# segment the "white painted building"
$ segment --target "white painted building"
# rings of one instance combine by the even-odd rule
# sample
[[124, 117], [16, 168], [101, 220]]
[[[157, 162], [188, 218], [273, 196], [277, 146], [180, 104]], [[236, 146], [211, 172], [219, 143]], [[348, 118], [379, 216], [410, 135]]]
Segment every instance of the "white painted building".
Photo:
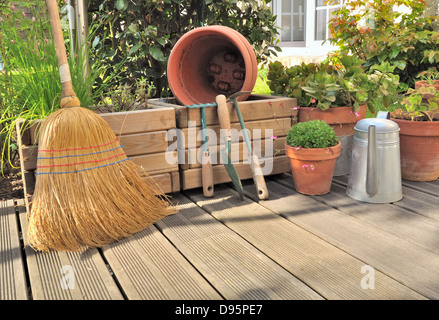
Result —
[[[283, 64], [288, 66], [298, 64], [303, 61], [307, 63], [310, 62], [317, 62], [325, 58], [328, 53], [337, 49], [325, 40], [329, 38], [329, 32], [328, 23], [332, 16], [332, 12], [336, 10], [343, 4], [344, 0], [338, 0], [335, 5], [326, 5], [324, 0], [272, 0], [271, 6], [273, 14], [277, 16], [276, 24], [280, 27], [279, 34], [279, 45], [282, 49], [282, 53], [278, 53], [278, 58], [273, 59], [281, 60]], [[394, 5], [393, 10], [409, 14], [410, 10], [406, 5]], [[366, 21], [366, 26], [371, 21]], [[368, 27], [373, 28], [373, 26]]]
[[329, 42], [324, 42], [329, 36], [328, 22], [331, 16], [331, 13], [339, 7], [342, 0], [338, 0], [339, 4], [329, 6], [324, 4], [325, 0], [272, 0], [272, 13], [277, 16], [276, 24], [280, 27], [279, 44], [283, 52], [278, 53], [278, 59], [287, 65], [291, 65], [299, 63], [302, 61], [309, 62], [316, 62], [326, 57], [329, 52], [335, 50], [336, 47], [331, 46]]

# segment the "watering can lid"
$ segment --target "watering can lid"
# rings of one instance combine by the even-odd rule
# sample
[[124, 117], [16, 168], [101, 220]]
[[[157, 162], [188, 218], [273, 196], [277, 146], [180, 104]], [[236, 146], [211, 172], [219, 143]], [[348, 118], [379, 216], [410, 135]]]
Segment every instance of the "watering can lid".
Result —
[[387, 119], [375, 118], [366, 118], [357, 122], [355, 129], [357, 131], [364, 132], [368, 132], [369, 126], [374, 125], [376, 128], [376, 133], [383, 133], [394, 132], [399, 131], [399, 127], [397, 123], [393, 121]]

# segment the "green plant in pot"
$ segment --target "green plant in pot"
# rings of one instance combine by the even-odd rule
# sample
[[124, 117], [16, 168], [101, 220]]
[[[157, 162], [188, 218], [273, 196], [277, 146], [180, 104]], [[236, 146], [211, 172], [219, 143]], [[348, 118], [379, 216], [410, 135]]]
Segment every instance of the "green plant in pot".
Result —
[[[432, 87], [424, 86], [417, 89], [410, 89], [404, 98], [401, 102], [401, 108], [391, 113], [391, 119], [399, 125], [400, 131], [401, 174], [402, 179], [414, 181], [433, 181], [439, 178], [439, 118], [438, 114], [439, 108], [439, 90]], [[429, 99], [424, 99], [427, 94]]]
[[[369, 68], [369, 73], [365, 73], [363, 67], [364, 61], [354, 56], [346, 55], [333, 55], [323, 62], [318, 64], [311, 63], [298, 65], [287, 68], [277, 61], [269, 64], [269, 70], [267, 76], [270, 88], [275, 95], [281, 95], [296, 98], [300, 108], [299, 119], [301, 123], [300, 114], [303, 109], [314, 108], [315, 111], [333, 111], [339, 108], [345, 107], [349, 108], [346, 113], [352, 118], [364, 117], [366, 113], [366, 104], [369, 111], [386, 110], [396, 101], [399, 83], [399, 77], [393, 74], [395, 67], [383, 61], [380, 65], [374, 65]], [[344, 124], [339, 119], [338, 123]]]
[[[425, 71], [420, 72], [418, 75], [419, 80], [415, 81], [415, 89], [419, 89], [422, 87], [432, 87], [436, 89], [437, 90], [439, 90], [439, 72], [436, 67], [433, 67]], [[430, 95], [432, 94], [427, 93], [423, 95], [423, 99], [428, 99], [434, 96]]]
[[321, 120], [310, 120], [312, 121], [298, 123], [290, 128], [288, 133], [285, 147], [286, 153], [289, 158], [296, 191], [304, 194], [315, 195], [320, 195], [328, 193], [330, 189], [337, 158], [340, 156], [341, 144], [332, 127]]
[[333, 127], [342, 144], [342, 154], [337, 161], [335, 172], [336, 176], [347, 174], [350, 168], [350, 153], [353, 140], [354, 128], [357, 121], [366, 117], [366, 111], [386, 110], [396, 100], [399, 82], [399, 77], [393, 74], [394, 67], [385, 62], [370, 67], [370, 73], [366, 74], [363, 69], [364, 61], [354, 56], [342, 55], [334, 56], [319, 64], [303, 64], [287, 68], [283, 67], [279, 62], [274, 62], [269, 65], [269, 72], [267, 76], [271, 90], [276, 94], [284, 95], [296, 98], [299, 106], [298, 121], [303, 122], [311, 120], [322, 120]]

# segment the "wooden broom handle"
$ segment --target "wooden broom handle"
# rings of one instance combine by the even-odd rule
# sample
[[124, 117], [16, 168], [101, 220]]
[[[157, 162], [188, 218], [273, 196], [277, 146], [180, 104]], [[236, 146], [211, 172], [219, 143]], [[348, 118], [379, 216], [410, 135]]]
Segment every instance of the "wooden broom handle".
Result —
[[52, 30], [53, 38], [56, 52], [57, 56], [58, 64], [62, 87], [62, 96], [60, 104], [61, 107], [65, 107], [80, 106], [80, 102], [75, 93], [72, 84], [67, 56], [64, 41], [58, 9], [56, 0], [46, 0], [49, 17]]

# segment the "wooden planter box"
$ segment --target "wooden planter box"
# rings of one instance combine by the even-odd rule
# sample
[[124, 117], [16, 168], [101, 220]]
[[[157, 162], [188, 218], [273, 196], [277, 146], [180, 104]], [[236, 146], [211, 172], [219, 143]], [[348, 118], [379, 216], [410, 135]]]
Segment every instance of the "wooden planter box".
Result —
[[[178, 163], [168, 163], [165, 158], [168, 146], [172, 141], [168, 142], [166, 138], [167, 131], [176, 128], [175, 113], [173, 108], [155, 108], [135, 111], [112, 113], [104, 113], [100, 114], [110, 126], [118, 137], [124, 151], [131, 160], [141, 166], [151, 175], [165, 193], [176, 192], [180, 190], [180, 185], [178, 169]], [[37, 163], [38, 141], [37, 137], [41, 121], [36, 121], [32, 126], [26, 125], [23, 120], [17, 124], [17, 133], [19, 144], [19, 151], [24, 190], [26, 200], [29, 200], [34, 191], [35, 179], [35, 171]]]
[[[289, 162], [284, 149], [284, 145], [288, 131], [297, 120], [297, 111], [293, 109], [297, 104], [296, 99], [290, 98], [261, 95], [252, 95], [245, 101], [238, 103], [245, 123], [245, 127], [249, 130], [252, 141], [252, 147], [257, 153], [262, 162], [272, 162], [272, 170], [270, 174], [278, 174], [290, 171]], [[197, 188], [202, 186], [201, 167], [198, 155], [203, 151], [199, 149], [203, 145], [201, 129], [201, 109], [188, 108], [177, 103], [173, 97], [168, 99], [150, 99], [148, 104], [158, 107], [175, 107], [177, 128], [179, 132], [177, 144], [178, 148], [181, 190]], [[220, 157], [220, 149], [224, 146], [220, 136], [220, 127], [216, 107], [206, 107], [206, 120], [207, 128], [217, 139], [209, 140], [209, 150], [213, 165], [214, 184], [226, 183], [231, 181]], [[238, 134], [232, 135], [233, 144], [232, 149], [232, 161], [238, 161], [234, 165], [241, 180], [253, 178], [250, 166], [247, 162], [247, 148], [243, 136], [238, 132], [242, 129], [232, 102], [228, 104], [232, 130], [235, 129]], [[272, 142], [274, 143], [272, 154], [265, 151], [265, 146]], [[272, 129], [272, 136], [265, 136], [265, 129]], [[262, 135], [254, 136], [260, 128]], [[265, 163], [261, 163], [262, 169]], [[276, 139], [271, 138], [276, 135]]]

